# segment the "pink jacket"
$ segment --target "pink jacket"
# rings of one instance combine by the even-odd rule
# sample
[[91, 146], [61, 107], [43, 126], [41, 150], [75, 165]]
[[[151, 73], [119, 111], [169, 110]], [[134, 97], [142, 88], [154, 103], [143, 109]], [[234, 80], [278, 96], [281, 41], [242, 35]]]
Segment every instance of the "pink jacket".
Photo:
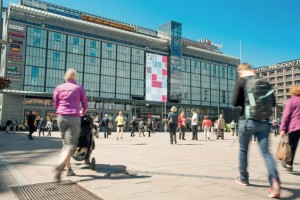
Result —
[[83, 112], [84, 115], [86, 111], [88, 106], [86, 94], [84, 89], [75, 82], [76, 81], [69, 80], [62, 84], [57, 86], [55, 90], [54, 89], [53, 99], [54, 105], [56, 109], [56, 114], [59, 116], [71, 116], [80, 117], [80, 110], [82, 104]]

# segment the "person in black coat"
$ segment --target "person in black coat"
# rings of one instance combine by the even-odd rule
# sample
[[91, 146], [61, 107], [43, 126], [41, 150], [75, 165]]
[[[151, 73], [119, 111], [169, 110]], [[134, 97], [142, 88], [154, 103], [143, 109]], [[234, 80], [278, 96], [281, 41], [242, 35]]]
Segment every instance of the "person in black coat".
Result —
[[177, 109], [174, 105], [171, 109], [171, 112], [169, 112], [167, 120], [169, 128], [170, 138], [170, 142], [172, 145], [174, 140], [175, 144], [177, 144], [176, 136], [176, 132], [178, 124], [178, 120]]
[[34, 131], [35, 127], [34, 128], [35, 116], [33, 113], [33, 111], [30, 111], [30, 113], [27, 118], [27, 123], [29, 128], [29, 132], [28, 137], [30, 140], [33, 140], [32, 135]]

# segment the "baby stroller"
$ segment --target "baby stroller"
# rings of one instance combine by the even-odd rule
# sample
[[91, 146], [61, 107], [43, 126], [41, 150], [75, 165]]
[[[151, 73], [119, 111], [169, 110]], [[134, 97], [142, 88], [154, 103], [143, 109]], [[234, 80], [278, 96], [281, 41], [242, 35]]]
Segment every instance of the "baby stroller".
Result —
[[95, 170], [96, 159], [93, 157], [90, 162], [90, 157], [92, 152], [95, 148], [95, 144], [92, 131], [93, 123], [93, 122], [90, 116], [86, 115], [85, 115], [81, 117], [81, 131], [78, 145], [75, 151], [72, 156], [76, 161], [82, 161], [84, 160], [86, 164], [89, 164], [92, 170]]

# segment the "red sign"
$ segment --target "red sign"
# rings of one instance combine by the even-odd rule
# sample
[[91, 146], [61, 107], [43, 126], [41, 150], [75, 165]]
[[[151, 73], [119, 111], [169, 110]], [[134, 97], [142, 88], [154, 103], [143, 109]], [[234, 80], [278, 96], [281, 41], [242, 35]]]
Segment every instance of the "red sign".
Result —
[[25, 35], [23, 34], [11, 32], [8, 32], [8, 35], [14, 37], [21, 38], [25, 38]]

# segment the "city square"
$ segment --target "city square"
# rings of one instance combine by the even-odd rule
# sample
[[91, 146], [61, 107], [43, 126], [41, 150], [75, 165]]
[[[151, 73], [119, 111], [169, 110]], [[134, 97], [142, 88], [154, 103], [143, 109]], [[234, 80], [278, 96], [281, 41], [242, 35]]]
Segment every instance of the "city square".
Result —
[[[300, 4], [296, 0], [286, 3], [279, 1], [211, 1], [193, 0], [186, 2], [167, 0], [162, 1], [120, 0], [74, 0], [70, 1], [58, 0], [0, 0], [1, 19], [0, 24], [0, 138], [0, 200], [84, 199], [97, 200], [142, 199], [183, 200], [214, 199], [264, 199], [268, 198], [300, 199], [300, 166], [298, 145], [300, 138], [300, 67], [299, 50], [300, 42], [296, 24], [299, 20], [296, 9]], [[279, 32], [278, 27], [286, 29]]]
[[[84, 162], [71, 161], [76, 176], [67, 177], [63, 174], [62, 180], [72, 180], [84, 188], [103, 199], [107, 200], [112, 199], [197, 199], [266, 199], [266, 194], [268, 190], [267, 173], [263, 158], [256, 142], [252, 141], [250, 146], [249, 159], [250, 186], [244, 187], [235, 183], [234, 179], [238, 174], [238, 152], [239, 148], [237, 137], [225, 132], [225, 140], [216, 140], [214, 136], [211, 140], [205, 140], [203, 132], [199, 132], [199, 141], [191, 141], [191, 132], [187, 133], [186, 140], [178, 140], [177, 145], [170, 145], [168, 133], [158, 132], [148, 137], [130, 137], [129, 133], [125, 133], [123, 140], [117, 142], [115, 132], [108, 139], [104, 139], [102, 134], [96, 140], [96, 147], [92, 154], [96, 159], [96, 171], [91, 170]], [[52, 132], [53, 137], [38, 137], [34, 134], [35, 141], [28, 141], [25, 132], [14, 134], [1, 134], [0, 149], [1, 162], [0, 199], [16, 199], [10, 187], [50, 182], [54, 181], [52, 172], [61, 148], [60, 132]], [[282, 182], [282, 199], [298, 199], [300, 194], [299, 158], [295, 160], [294, 173], [289, 173], [282, 168], [278, 161], [277, 164]], [[270, 134], [270, 150], [273, 156], [275, 154], [279, 139]]]

